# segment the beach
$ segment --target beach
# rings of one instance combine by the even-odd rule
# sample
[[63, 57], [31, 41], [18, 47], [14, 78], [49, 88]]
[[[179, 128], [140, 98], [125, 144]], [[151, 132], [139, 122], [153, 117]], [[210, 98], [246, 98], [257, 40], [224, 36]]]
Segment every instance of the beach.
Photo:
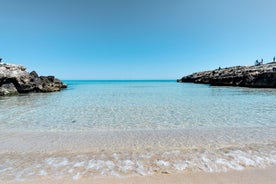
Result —
[[0, 108], [1, 129], [0, 134], [0, 183], [129, 183], [254, 183], [271, 183], [275, 180], [276, 146], [275, 107], [275, 90], [269, 89], [251, 89], [224, 87], [211, 87], [206, 85], [186, 84], [180, 84], [173, 81], [69, 81], [69, 89], [59, 93], [43, 94], [32, 94], [1, 98], [1, 105], [6, 108]]
[[[168, 183], [182, 182], [191, 183], [221, 182], [226, 183], [249, 183], [265, 181], [272, 182], [274, 175], [276, 158], [275, 153], [275, 128], [247, 129], [247, 134], [256, 136], [241, 138], [245, 130], [232, 128], [213, 132], [194, 130], [165, 131], [119, 132], [59, 132], [2, 132], [0, 138], [1, 142], [0, 161], [1, 165], [0, 180], [10, 183], [39, 183], [43, 182], [66, 183], [144, 183], [158, 183], [162, 181]], [[221, 139], [225, 136], [229, 139]]]
[[276, 31], [275, 16], [276, 0], [252, 1], [248, 0], [240, 1], [218, 0], [213, 1], [195, 0], [141, 0], [137, 1], [121, 0], [0, 0], [1, 13], [0, 24], [0, 184], [253, 184], [276, 184]]
[[61, 184], [65, 183], [70, 184], [91, 184], [89, 183], [98, 184], [157, 184], [161, 183], [168, 184], [234, 184], [260, 184], [264, 183], [269, 184], [274, 184], [276, 179], [276, 175], [275, 174], [276, 170], [275, 166], [264, 169], [252, 169], [252, 168], [242, 171], [232, 171], [224, 173], [211, 173], [201, 172], [178, 174], [162, 174], [150, 176], [139, 176], [123, 178], [109, 177], [104, 178], [84, 179], [77, 180], [67, 179], [40, 179], [29, 181], [11, 181], [9, 182], [0, 180], [1, 183], [12, 184], [46, 184], [50, 183], [57, 184]]

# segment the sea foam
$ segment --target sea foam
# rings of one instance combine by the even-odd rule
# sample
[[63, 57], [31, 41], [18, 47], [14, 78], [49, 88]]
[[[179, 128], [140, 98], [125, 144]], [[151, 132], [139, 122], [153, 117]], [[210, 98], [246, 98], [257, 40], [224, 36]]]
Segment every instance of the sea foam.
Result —
[[248, 167], [263, 168], [270, 165], [276, 164], [276, 149], [275, 145], [265, 146], [265, 153], [261, 147], [255, 147], [254, 150], [248, 148], [240, 149], [232, 149], [204, 150], [175, 150], [163, 152], [141, 153], [130, 153], [126, 152], [110, 153], [94, 153], [62, 155], [57, 156], [53, 155], [35, 155], [35, 159], [29, 155], [22, 157], [19, 155], [13, 155], [13, 158], [0, 158], [0, 178], [5, 179], [9, 179], [24, 180], [38, 177], [71, 178], [75, 180], [85, 177], [96, 177], [105, 176], [122, 177], [138, 175], [150, 175], [156, 173], [173, 173], [191, 171], [218, 172], [225, 172], [231, 170], [242, 170]]

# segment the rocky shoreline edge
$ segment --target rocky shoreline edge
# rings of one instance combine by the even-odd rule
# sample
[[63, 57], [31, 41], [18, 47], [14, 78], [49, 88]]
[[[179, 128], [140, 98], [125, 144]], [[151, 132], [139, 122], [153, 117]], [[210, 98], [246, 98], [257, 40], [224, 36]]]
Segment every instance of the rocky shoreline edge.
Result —
[[269, 62], [271, 63], [249, 66], [237, 66], [226, 68], [220, 68], [213, 70], [193, 73], [193, 74], [185, 76], [180, 79], [177, 79], [177, 82], [188, 82], [204, 84], [208, 84], [216, 86], [238, 86], [243, 87], [266, 88], [276, 88], [276, 62]]
[[0, 96], [18, 95], [19, 94], [33, 92], [52, 92], [59, 91], [62, 89], [67, 88], [67, 85], [58, 79], [53, 76], [38, 76], [38, 74], [34, 71], [30, 72], [30, 73], [26, 71], [26, 67], [25, 67], [21, 65], [10, 64], [2, 62], [0, 62]]

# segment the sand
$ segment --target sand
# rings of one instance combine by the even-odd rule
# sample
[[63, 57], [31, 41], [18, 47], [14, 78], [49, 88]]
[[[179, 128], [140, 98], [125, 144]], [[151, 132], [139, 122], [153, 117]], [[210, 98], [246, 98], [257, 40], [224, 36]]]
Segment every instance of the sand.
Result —
[[[175, 184], [276, 184], [276, 165], [272, 165], [264, 169], [256, 168], [248, 168], [242, 171], [232, 171], [216, 173], [212, 173], [196, 171], [190, 172], [186, 171], [182, 173], [166, 174], [158, 174], [143, 176], [136, 176], [120, 178], [116, 177], [99, 177], [95, 178], [91, 177], [84, 177], [77, 180], [74, 180], [68, 177], [59, 179], [51, 178], [46, 178], [46, 177], [23, 181], [7, 180], [0, 180], [0, 184], [105, 184], [103, 183], [112, 184], [158, 184], [162, 183]], [[86, 153], [87, 149], [95, 148], [99, 149], [94, 142], [88, 140], [95, 140], [93, 138], [94, 134], [75, 134], [66, 134], [66, 137], [62, 134], [50, 133], [46, 134], [36, 133], [29, 134], [29, 133], [22, 134], [14, 133], [0, 134], [1, 146], [0, 153], [4, 155], [8, 155], [12, 153], [23, 153], [24, 156], [41, 153], [41, 151], [51, 155], [54, 154], [62, 154], [62, 151], [66, 151], [71, 154], [80, 153]], [[102, 149], [114, 144], [104, 144]], [[114, 145], [122, 145], [115, 141]], [[78, 139], [72, 139], [72, 137], [81, 137]], [[113, 140], [112, 137], [108, 137], [108, 140]], [[124, 147], [119, 147], [122, 151]], [[121, 139], [125, 141], [129, 139]], [[115, 150], [111, 149], [111, 153]], [[101, 137], [102, 136], [97, 134], [97, 136]]]
[[276, 166], [273, 166], [263, 169], [250, 168], [242, 171], [232, 171], [217, 173], [198, 172], [194, 172], [178, 174], [159, 174], [147, 176], [137, 176], [122, 178], [111, 177], [95, 178], [86, 178], [77, 180], [67, 179], [40, 179], [25, 181], [0, 181], [1, 184], [63, 184], [123, 184], [183, 184], [275, 184], [276, 178]]

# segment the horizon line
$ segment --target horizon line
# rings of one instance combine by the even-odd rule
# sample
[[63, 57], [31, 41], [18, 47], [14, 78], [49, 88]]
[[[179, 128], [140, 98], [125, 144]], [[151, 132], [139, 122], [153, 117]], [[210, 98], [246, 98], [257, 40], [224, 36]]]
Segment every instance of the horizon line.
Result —
[[176, 80], [178, 79], [59, 79], [62, 80], [66, 80], [64, 81], [69, 80], [73, 80], [88, 81], [161, 81], [159, 80], [163, 81], [167, 81]]

